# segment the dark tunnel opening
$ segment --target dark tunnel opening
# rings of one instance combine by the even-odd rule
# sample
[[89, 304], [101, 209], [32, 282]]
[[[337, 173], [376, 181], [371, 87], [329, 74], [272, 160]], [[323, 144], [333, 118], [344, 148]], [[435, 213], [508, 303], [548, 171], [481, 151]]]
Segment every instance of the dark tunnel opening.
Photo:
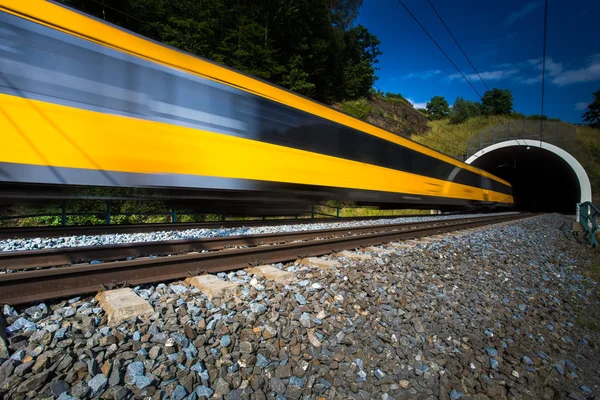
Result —
[[511, 183], [513, 187], [513, 195], [517, 209], [522, 211], [543, 212], [557, 212], [567, 214], [575, 214], [576, 206], [580, 199], [581, 188], [576, 174], [568, 163], [559, 156], [553, 152], [535, 147], [523, 146], [510, 146], [491, 151], [477, 158], [472, 165], [485, 170]]

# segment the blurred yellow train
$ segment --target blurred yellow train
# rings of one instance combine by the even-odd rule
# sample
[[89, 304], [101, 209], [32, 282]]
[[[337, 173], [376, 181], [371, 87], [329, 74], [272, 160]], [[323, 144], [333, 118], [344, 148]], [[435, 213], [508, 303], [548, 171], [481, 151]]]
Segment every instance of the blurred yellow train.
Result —
[[231, 201], [248, 201], [259, 198], [261, 202], [340, 199], [388, 207], [408, 206], [415, 208], [511, 207], [513, 202], [510, 184], [499, 178], [399, 136], [283, 89], [137, 35], [54, 2], [42, 0], [0, 0], [0, 189], [26, 184], [30, 187], [103, 186], [160, 190], [185, 195], [187, 199], [215, 198], [214, 193]]

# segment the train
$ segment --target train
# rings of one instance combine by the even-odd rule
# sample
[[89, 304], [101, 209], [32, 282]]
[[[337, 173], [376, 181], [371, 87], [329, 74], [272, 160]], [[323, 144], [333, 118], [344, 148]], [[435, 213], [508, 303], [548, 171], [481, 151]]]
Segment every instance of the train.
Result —
[[462, 209], [505, 209], [514, 206], [510, 182], [337, 110], [261, 80], [141, 36], [50, 0], [0, 0], [0, 199], [33, 198], [62, 198], [82, 193], [81, 188], [109, 188], [213, 211], [260, 209], [264, 213], [301, 207], [327, 200], [339, 200], [383, 208]]

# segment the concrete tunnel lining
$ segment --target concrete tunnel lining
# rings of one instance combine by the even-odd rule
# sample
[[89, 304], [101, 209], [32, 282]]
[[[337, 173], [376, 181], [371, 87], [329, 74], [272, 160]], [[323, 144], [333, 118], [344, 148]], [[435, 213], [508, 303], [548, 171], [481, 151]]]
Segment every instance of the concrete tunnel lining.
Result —
[[[509, 150], [508, 148], [515, 148], [515, 157], [517, 157], [517, 150], [525, 148], [529, 148], [536, 149], [538, 153], [536, 157], [540, 157], [540, 152], [547, 154], [543, 151], [551, 152], [554, 157], [559, 157], [553, 164], [564, 164], [566, 169], [570, 168], [573, 175], [579, 185], [579, 195], [578, 202], [592, 201], [592, 197], [591, 184], [588, 176], [581, 164], [570, 154], [564, 150], [554, 145], [537, 140], [525, 139], [514, 139], [493, 144], [479, 151], [467, 159], [465, 163], [481, 167], [492, 153], [501, 154], [497, 152], [505, 152]], [[496, 171], [490, 170], [489, 172], [499, 175]], [[527, 160], [527, 156], [520, 160]], [[553, 165], [554, 169], [560, 166]], [[573, 212], [575, 208], [575, 204], [573, 204]]]

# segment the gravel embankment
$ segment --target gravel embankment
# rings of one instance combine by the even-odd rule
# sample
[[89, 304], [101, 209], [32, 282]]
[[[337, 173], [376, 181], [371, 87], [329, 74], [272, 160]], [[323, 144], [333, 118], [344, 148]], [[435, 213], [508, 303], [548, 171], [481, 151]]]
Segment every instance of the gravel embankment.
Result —
[[136, 288], [137, 293], [150, 301], [156, 311], [149, 321], [135, 321], [110, 329], [105, 316], [90, 297], [15, 310], [5, 306], [12, 357], [0, 366], [0, 398], [105, 398], [202, 399], [207, 398], [246, 399], [388, 399], [407, 398], [430, 399], [587, 399], [600, 391], [599, 331], [587, 328], [600, 317], [597, 283], [583, 275], [594, 254], [588, 247], [566, 239], [560, 229], [565, 217], [550, 215], [448, 237], [440, 241], [361, 262], [342, 260], [344, 267], [326, 272], [290, 264], [283, 268], [296, 272], [299, 279], [285, 287], [239, 272], [222, 276], [243, 284], [241, 297], [227, 303], [208, 302], [203, 295], [179, 283]]
[[483, 217], [497, 215], [505, 215], [516, 214], [513, 212], [477, 214], [413, 217], [409, 218], [403, 217], [391, 219], [377, 219], [360, 221], [330, 222], [308, 224], [273, 226], [228, 228], [222, 229], [192, 229], [180, 231], [159, 231], [147, 233], [88, 235], [71, 236], [50, 238], [6, 239], [0, 241], [0, 251], [9, 251], [32, 250], [70, 247], [108, 245], [112, 244], [133, 243], [188, 239], [194, 239], [229, 236], [304, 231], [378, 225], [395, 224], [409, 222], [422, 222], [439, 219], [444, 220], [473, 217]]

